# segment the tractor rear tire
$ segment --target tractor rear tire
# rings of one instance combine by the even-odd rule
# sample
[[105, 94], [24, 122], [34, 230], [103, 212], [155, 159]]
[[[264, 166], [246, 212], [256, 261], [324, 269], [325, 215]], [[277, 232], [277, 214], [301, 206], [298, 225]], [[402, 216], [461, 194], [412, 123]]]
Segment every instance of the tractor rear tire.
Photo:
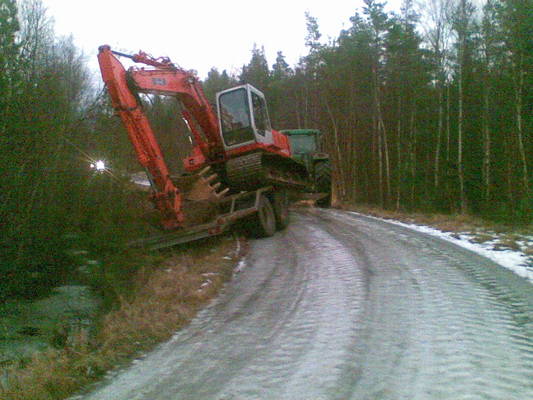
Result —
[[316, 205], [320, 207], [329, 207], [331, 204], [331, 165], [329, 161], [321, 161], [316, 163], [314, 167], [315, 177], [315, 188], [316, 192], [321, 193], [328, 193], [327, 197], [317, 201]]
[[315, 183], [316, 191], [322, 193], [331, 193], [331, 165], [329, 161], [320, 161], [315, 164], [314, 169]]
[[261, 195], [259, 199], [258, 206], [258, 210], [256, 214], [254, 214], [252, 218], [249, 222], [249, 229], [253, 236], [260, 238], [273, 236], [276, 231], [276, 219], [275, 215], [274, 210], [270, 201], [265, 195]]
[[287, 190], [279, 190], [274, 193], [273, 198], [273, 207], [276, 221], [276, 225], [278, 230], [282, 230], [286, 228], [289, 224], [289, 196]]

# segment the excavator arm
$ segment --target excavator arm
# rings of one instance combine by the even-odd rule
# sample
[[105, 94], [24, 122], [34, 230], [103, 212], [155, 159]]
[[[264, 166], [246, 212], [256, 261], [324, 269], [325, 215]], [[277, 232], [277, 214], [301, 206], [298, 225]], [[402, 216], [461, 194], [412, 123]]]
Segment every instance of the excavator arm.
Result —
[[[195, 142], [192, 155], [184, 160], [185, 167], [191, 172], [205, 166], [208, 162], [223, 158], [223, 147], [218, 132], [218, 124], [216, 116], [206, 98], [197, 77], [193, 73], [176, 67], [166, 58], [155, 59], [142, 52], [132, 56], [117, 52], [113, 52], [109, 46], [105, 45], [99, 48], [98, 59], [102, 75], [111, 99], [112, 105], [125, 126], [131, 142], [134, 147], [139, 163], [146, 169], [152, 184], [152, 199], [157, 209], [161, 212], [163, 228], [172, 229], [182, 226], [184, 219], [182, 207], [183, 196], [172, 180], [156, 137], [138, 99], [136, 92], [168, 95], [177, 97], [186, 108], [184, 115], [193, 135]], [[135, 62], [150, 65], [153, 69], [130, 68], [128, 72], [114, 54], [131, 58]]]

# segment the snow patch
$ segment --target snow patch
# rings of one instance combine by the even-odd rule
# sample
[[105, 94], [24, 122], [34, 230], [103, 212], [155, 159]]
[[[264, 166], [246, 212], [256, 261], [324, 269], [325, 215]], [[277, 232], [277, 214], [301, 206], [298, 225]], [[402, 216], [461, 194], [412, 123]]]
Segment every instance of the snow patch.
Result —
[[150, 182], [145, 172], [141, 171], [140, 172], [134, 173], [130, 175], [131, 177], [131, 181], [136, 184], [140, 186], [146, 187], [150, 187]]
[[245, 269], [246, 265], [246, 263], [245, 259], [241, 259], [237, 265], [234, 270], [234, 274], [235, 272], [236, 274], [241, 272]]
[[483, 256], [510, 270], [521, 277], [526, 279], [533, 284], [533, 263], [530, 257], [519, 251], [507, 249], [503, 250], [494, 248], [495, 241], [480, 243], [471, 242], [474, 236], [466, 233], [454, 233], [444, 232], [432, 227], [422, 225], [410, 224], [398, 221], [371, 216], [355, 212], [349, 212], [352, 214], [386, 222], [431, 235], [453, 243]]
[[212, 281], [209, 279], [206, 280], [206, 281], [202, 283], [199, 289], [199, 291], [200, 291], [206, 287], [210, 285], [211, 285]]

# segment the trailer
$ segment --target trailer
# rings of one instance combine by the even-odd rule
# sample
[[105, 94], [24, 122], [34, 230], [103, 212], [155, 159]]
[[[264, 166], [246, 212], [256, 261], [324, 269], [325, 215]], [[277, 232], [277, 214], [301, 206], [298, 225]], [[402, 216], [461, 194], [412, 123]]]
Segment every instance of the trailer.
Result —
[[170, 232], [166, 232], [130, 242], [130, 247], [141, 247], [150, 250], [155, 250], [206, 238], [219, 235], [227, 231], [237, 224], [256, 237], [264, 237], [273, 235], [275, 231], [285, 228], [288, 224], [288, 192], [276, 190], [272, 185], [255, 190], [243, 192], [225, 197], [218, 202], [219, 209], [216, 217], [209, 222]]

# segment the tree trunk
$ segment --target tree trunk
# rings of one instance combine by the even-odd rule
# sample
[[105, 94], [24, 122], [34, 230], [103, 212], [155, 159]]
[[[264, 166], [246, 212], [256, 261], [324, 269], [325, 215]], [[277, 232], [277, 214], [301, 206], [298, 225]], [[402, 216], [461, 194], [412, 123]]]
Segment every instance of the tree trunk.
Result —
[[387, 135], [384, 123], [380, 112], [380, 120], [383, 143], [384, 158], [385, 166], [385, 196], [384, 202], [387, 203], [389, 202], [391, 194], [390, 173], [390, 168], [389, 153]]
[[516, 130], [522, 173], [522, 182], [524, 190], [524, 194], [526, 198], [529, 196], [529, 180], [527, 162], [524, 144], [523, 133], [523, 123], [522, 119], [523, 97], [524, 77], [523, 62], [523, 56], [521, 56], [518, 66], [516, 66], [515, 81], [515, 106], [516, 126]]
[[353, 202], [357, 201], [358, 195], [359, 180], [357, 175], [357, 171], [359, 170], [358, 158], [357, 149], [357, 134], [356, 130], [357, 122], [357, 118], [355, 110], [355, 86], [352, 78], [350, 81], [350, 124], [348, 132], [350, 132], [349, 139], [350, 137], [350, 155], [351, 175], [350, 179], [351, 191], [350, 197]]
[[379, 178], [379, 199], [380, 207], [384, 208], [384, 193], [383, 188], [384, 190], [383, 179], [383, 156], [381, 139], [382, 139], [379, 129], [379, 124], [374, 117], [374, 127], [375, 127], [374, 131], [376, 135], [377, 143], [378, 164]]
[[457, 162], [460, 202], [460, 210], [461, 214], [466, 214], [466, 200], [464, 182], [463, 157], [463, 95], [464, 97], [463, 88], [463, 65], [462, 55], [464, 51], [464, 38], [462, 38], [460, 46], [461, 46], [459, 60], [458, 94], [458, 149]]
[[401, 115], [402, 107], [401, 96], [398, 96], [398, 102], [397, 119], [398, 117], [397, 126], [397, 144], [396, 148], [397, 152], [397, 175], [396, 198], [396, 210], [398, 211], [400, 208], [401, 196], [402, 174], [402, 168], [401, 145], [401, 119], [402, 113]]
[[450, 111], [451, 109], [451, 101], [450, 84], [451, 83], [447, 82], [447, 86], [446, 113], [446, 159], [447, 169], [449, 168], [449, 164], [451, 156], [450, 154], [451, 152], [451, 119], [450, 121], [451, 115]]
[[439, 185], [440, 163], [441, 141], [443, 126], [444, 109], [443, 104], [443, 90], [442, 83], [439, 82], [439, 86], [438, 115], [437, 140], [435, 153], [434, 172], [434, 186], [435, 190], [438, 190]]
[[490, 170], [491, 148], [490, 121], [490, 105], [489, 98], [490, 92], [488, 70], [488, 61], [483, 91], [483, 154], [482, 169], [483, 191], [483, 199], [485, 203], [485, 207], [488, 206], [490, 198]]
[[[344, 169], [344, 164], [339, 143], [338, 126], [328, 102], [326, 98], [325, 103], [326, 109], [330, 118], [331, 123], [333, 127], [334, 148], [335, 148], [337, 162], [337, 166], [338, 182], [332, 187], [339, 189], [341, 201], [345, 201], [346, 184], [343, 171]], [[332, 203], [335, 204], [337, 203], [338, 199], [337, 193], [332, 193]]]
[[416, 130], [415, 123], [415, 107], [413, 103], [413, 107], [411, 111], [410, 122], [410, 152], [409, 150], [410, 158], [411, 185], [410, 196], [410, 200], [411, 208], [415, 208], [415, 196], [416, 174], [416, 135], [415, 128]]
[[[376, 114], [377, 127], [376, 132], [378, 136], [380, 167], [380, 185], [383, 185], [383, 188], [380, 188], [380, 198], [382, 208], [385, 202], [390, 199], [390, 167], [388, 146], [386, 129], [384, 124], [379, 92], [379, 86], [377, 69], [374, 65], [373, 70], [374, 80], [374, 99]], [[383, 162], [384, 160], [384, 177], [382, 173]]]
[[506, 183], [506, 188], [508, 204], [514, 204], [513, 181], [512, 177], [513, 173], [513, 166], [511, 161], [512, 159], [513, 150], [511, 148], [511, 138], [507, 135], [508, 139], [506, 142], [505, 151], [506, 155], [505, 159], [506, 171], [505, 179]]

